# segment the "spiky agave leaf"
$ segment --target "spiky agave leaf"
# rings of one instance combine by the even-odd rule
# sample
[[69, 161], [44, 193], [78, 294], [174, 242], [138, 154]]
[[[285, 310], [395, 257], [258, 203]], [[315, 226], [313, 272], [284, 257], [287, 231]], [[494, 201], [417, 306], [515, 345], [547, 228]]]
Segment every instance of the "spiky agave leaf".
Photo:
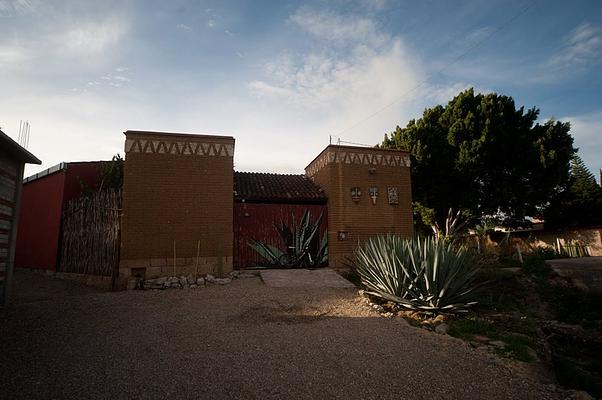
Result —
[[281, 265], [282, 256], [286, 254], [276, 247], [256, 240], [253, 240], [247, 244], [262, 257], [266, 260], [269, 265]]
[[473, 281], [479, 268], [471, 255], [464, 249], [456, 247], [452, 244], [430, 238], [405, 239], [390, 235], [371, 238], [356, 250], [354, 265], [368, 293], [396, 303], [405, 308], [432, 312], [443, 311], [462, 311], [475, 304], [470, 297], [478, 287]]
[[327, 241], [327, 236], [325, 233], [320, 241], [320, 228], [323, 217], [322, 212], [316, 220], [312, 222], [309, 210], [305, 210], [301, 219], [298, 224], [293, 214], [291, 224], [287, 224], [282, 221], [272, 224], [284, 243], [286, 251], [282, 251], [270, 245], [255, 240], [248, 244], [261, 256], [266, 259], [271, 266], [282, 267], [318, 267], [324, 265], [328, 258]]

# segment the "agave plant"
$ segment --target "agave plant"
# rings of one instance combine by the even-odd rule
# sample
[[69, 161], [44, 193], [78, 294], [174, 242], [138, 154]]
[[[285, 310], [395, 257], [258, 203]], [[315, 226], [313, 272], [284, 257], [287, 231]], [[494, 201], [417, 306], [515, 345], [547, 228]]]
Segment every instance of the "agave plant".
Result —
[[475, 276], [479, 269], [473, 255], [466, 250], [432, 237], [409, 239], [389, 235], [371, 238], [364, 245], [357, 248], [353, 262], [367, 293], [398, 304], [403, 308], [432, 312], [452, 312], [465, 311], [477, 302], [472, 301], [472, 296], [479, 285], [474, 283]]
[[323, 217], [322, 213], [316, 220], [312, 222], [309, 210], [305, 210], [300, 222], [297, 225], [294, 214], [292, 217], [292, 223], [289, 225], [281, 221], [278, 223], [274, 223], [274, 227], [277, 231], [285, 246], [286, 250], [284, 251], [277, 247], [257, 240], [252, 240], [249, 244], [266, 262], [266, 266], [270, 267], [289, 268], [300, 267], [298, 268], [315, 267], [319, 267], [325, 264], [328, 258], [327, 236], [325, 233], [320, 240], [320, 227]]

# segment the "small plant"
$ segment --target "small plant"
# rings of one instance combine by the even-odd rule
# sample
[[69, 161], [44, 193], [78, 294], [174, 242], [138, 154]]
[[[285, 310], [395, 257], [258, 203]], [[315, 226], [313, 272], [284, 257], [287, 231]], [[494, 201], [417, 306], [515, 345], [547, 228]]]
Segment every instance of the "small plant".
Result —
[[385, 300], [394, 302], [407, 309], [435, 312], [456, 312], [465, 311], [475, 303], [473, 294], [482, 284], [475, 283], [475, 277], [479, 269], [473, 255], [466, 250], [432, 237], [409, 239], [389, 235], [371, 238], [365, 245], [357, 248], [353, 262], [367, 293]]
[[217, 278], [221, 279], [225, 277], [224, 269], [223, 254], [223, 247], [221, 243], [218, 245], [217, 254], [217, 261], [214, 269], [214, 273]]
[[322, 266], [327, 262], [328, 258], [327, 236], [325, 233], [320, 240], [320, 229], [323, 213], [312, 223], [310, 211], [306, 209], [301, 220], [298, 225], [293, 214], [292, 224], [288, 225], [282, 221], [278, 224], [274, 222], [274, 227], [277, 231], [285, 246], [286, 250], [284, 251], [275, 246], [270, 245], [257, 240], [250, 241], [249, 246], [259, 254], [266, 262], [266, 267], [287, 268], [295, 268], [318, 267]]

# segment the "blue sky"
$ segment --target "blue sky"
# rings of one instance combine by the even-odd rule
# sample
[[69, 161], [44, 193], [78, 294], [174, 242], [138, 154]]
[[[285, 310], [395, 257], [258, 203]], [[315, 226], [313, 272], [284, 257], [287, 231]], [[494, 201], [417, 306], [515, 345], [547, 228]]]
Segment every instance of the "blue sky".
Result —
[[294, 2], [290, 1], [74, 1], [0, 0], [0, 127], [16, 139], [20, 119], [31, 123], [29, 149], [43, 161], [43, 166], [28, 166], [26, 175], [64, 161], [106, 159], [123, 150], [123, 130], [140, 129], [233, 135], [236, 139], [235, 169], [299, 174], [334, 134], [345, 141], [370, 144], [379, 143], [385, 133], [421, 115], [423, 108], [445, 103], [461, 90], [472, 86], [483, 92], [496, 91], [513, 97], [518, 105], [541, 108], [541, 120], [552, 117], [573, 123], [572, 132], [581, 155], [595, 175], [602, 166], [602, 1], [407, 1], [379, 0]]

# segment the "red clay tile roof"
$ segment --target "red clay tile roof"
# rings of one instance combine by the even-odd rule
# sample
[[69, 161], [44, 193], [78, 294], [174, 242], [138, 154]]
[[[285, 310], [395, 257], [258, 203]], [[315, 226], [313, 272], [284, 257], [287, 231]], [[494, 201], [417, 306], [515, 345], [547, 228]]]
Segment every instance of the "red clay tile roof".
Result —
[[310, 179], [304, 175], [274, 174], [266, 173], [240, 172], [234, 171], [234, 196], [236, 201], [255, 202], [306, 203], [325, 203], [327, 199], [326, 195], [320, 187]]

